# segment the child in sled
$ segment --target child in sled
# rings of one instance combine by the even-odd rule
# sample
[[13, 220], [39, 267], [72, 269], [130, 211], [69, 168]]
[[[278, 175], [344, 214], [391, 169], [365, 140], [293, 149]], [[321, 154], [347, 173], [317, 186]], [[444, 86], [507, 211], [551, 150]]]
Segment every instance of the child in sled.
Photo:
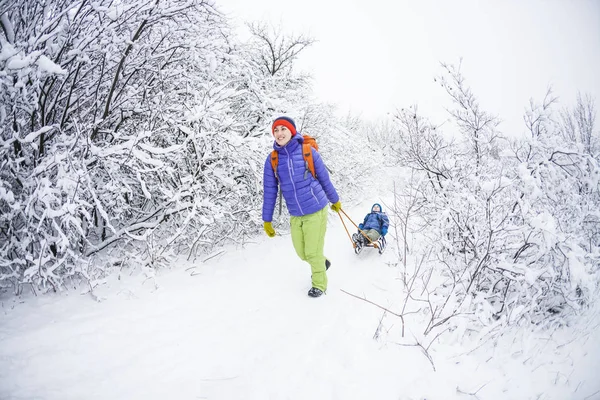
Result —
[[[371, 212], [366, 215], [363, 221], [359, 226], [359, 231], [351, 236], [353, 240], [359, 248], [363, 246], [367, 245], [371, 242], [376, 242], [381, 238], [380, 242], [383, 246], [385, 242], [384, 238], [387, 233], [389, 225], [389, 220], [386, 214], [382, 212], [381, 204], [376, 203], [371, 207]], [[364, 236], [368, 236], [368, 239]]]

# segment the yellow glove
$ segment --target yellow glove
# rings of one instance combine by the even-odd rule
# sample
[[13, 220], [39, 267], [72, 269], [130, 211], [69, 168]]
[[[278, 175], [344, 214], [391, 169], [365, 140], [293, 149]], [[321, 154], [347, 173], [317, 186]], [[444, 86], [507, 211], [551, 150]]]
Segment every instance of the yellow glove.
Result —
[[339, 201], [331, 205], [331, 209], [334, 211], [339, 213], [339, 212], [341, 208], [341, 202]]
[[266, 233], [269, 237], [274, 237], [275, 235], [275, 231], [273, 227], [271, 222], [264, 222], [264, 229]]

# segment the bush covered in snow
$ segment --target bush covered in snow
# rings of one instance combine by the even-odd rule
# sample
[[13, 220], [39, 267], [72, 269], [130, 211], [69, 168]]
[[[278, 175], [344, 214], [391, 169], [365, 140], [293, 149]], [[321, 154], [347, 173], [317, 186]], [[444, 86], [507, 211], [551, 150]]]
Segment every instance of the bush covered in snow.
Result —
[[[311, 100], [309, 78], [293, 70], [294, 57], [285, 57], [283, 66], [274, 72], [264, 68], [261, 39], [242, 45], [233, 38], [226, 20], [210, 1], [194, 0], [95, 2], [58, 0], [51, 2], [8, 1], [0, 6], [0, 124], [2, 131], [0, 151], [0, 287], [14, 287], [17, 293], [25, 282], [45, 290], [58, 289], [70, 278], [83, 277], [93, 282], [112, 266], [161, 266], [177, 255], [191, 258], [228, 239], [242, 240], [259, 232], [263, 164], [271, 145], [270, 122], [275, 115], [286, 112], [313, 128], [311, 134], [328, 131], [323, 121], [332, 121], [331, 110]], [[338, 160], [332, 167], [343, 171], [345, 160]]]
[[[597, 133], [586, 144], [577, 139], [586, 135], [568, 135], [553, 109], [555, 101], [550, 92], [541, 104], [532, 101], [525, 115], [527, 134], [515, 139], [507, 139], [500, 134], [496, 117], [482, 110], [459, 70], [452, 66], [444, 66], [445, 74], [438, 80], [449, 95], [453, 105], [449, 110], [458, 131], [453, 135], [443, 131], [418, 113], [416, 108], [402, 110], [394, 116], [399, 139], [395, 146], [398, 162], [417, 172], [404, 191], [397, 194], [397, 211], [405, 223], [408, 207], [418, 211], [408, 223], [427, 240], [418, 258], [424, 258], [421, 300], [430, 304], [431, 326], [459, 313], [473, 313], [483, 324], [512, 323], [544, 323], [585, 306], [600, 284], [600, 171]], [[432, 271], [442, 276], [442, 283], [433, 289], [428, 287]], [[593, 126], [584, 126], [585, 132], [593, 132]]]

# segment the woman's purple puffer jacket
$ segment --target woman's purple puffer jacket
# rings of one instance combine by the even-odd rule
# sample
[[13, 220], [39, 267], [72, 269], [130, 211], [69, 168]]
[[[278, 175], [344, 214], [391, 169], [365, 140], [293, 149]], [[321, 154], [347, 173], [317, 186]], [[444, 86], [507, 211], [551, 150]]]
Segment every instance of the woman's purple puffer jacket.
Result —
[[[278, 153], [277, 177], [290, 215], [295, 216], [301, 216], [314, 213], [327, 206], [328, 202], [335, 203], [340, 199], [330, 179], [328, 172], [318, 152], [312, 148], [316, 177], [315, 179], [308, 170], [302, 154], [302, 144], [304, 140], [302, 135], [298, 133], [292, 137], [290, 141], [282, 147], [274, 143], [274, 148]], [[278, 182], [272, 167], [269, 154], [265, 162], [263, 183], [264, 187], [262, 218], [264, 222], [271, 222], [276, 202], [278, 191]]]

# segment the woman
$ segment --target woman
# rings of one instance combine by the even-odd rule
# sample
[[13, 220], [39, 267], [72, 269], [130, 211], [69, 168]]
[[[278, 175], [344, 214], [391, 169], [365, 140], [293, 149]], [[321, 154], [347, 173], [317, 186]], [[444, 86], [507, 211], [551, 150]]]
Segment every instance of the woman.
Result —
[[275, 119], [272, 125], [272, 131], [275, 140], [273, 147], [277, 153], [278, 163], [274, 171], [270, 154], [266, 159], [264, 169], [264, 187], [262, 216], [264, 223], [264, 229], [269, 237], [275, 237], [275, 231], [272, 226], [272, 219], [279, 187], [280, 187], [290, 215], [291, 234], [293, 245], [299, 257], [310, 264], [312, 275], [312, 286], [307, 295], [318, 298], [326, 291], [328, 282], [326, 272], [331, 264], [323, 255], [325, 233], [327, 224], [327, 206], [330, 201], [333, 211], [339, 212], [341, 205], [338, 194], [330, 180], [328, 172], [318, 152], [314, 148], [310, 148], [314, 162], [315, 177], [309, 170], [303, 155], [303, 136], [297, 134], [295, 122], [291, 118], [283, 116]]

